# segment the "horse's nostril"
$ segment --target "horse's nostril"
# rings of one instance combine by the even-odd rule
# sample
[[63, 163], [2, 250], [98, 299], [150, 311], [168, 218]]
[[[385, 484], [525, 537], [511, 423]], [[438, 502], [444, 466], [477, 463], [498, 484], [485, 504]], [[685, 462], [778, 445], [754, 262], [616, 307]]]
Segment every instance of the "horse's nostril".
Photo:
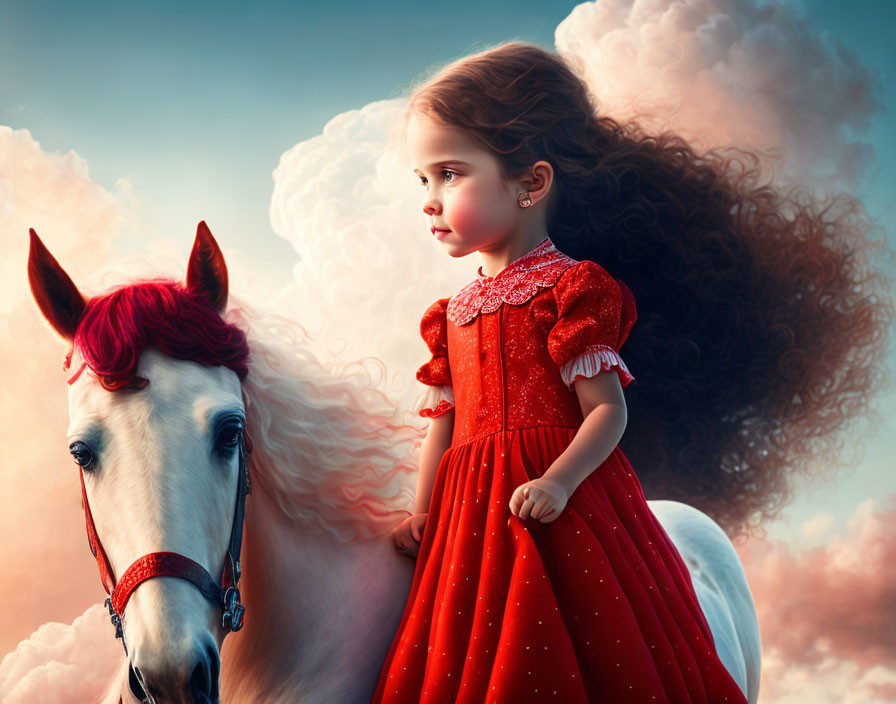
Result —
[[[195, 704], [219, 704], [219, 688], [220, 658], [216, 645], [208, 639], [203, 645], [197, 643], [191, 651], [193, 658], [180, 660], [184, 665], [177, 668], [177, 663], [165, 662], [161, 664], [154, 661], [141, 661], [141, 667], [129, 661], [129, 688], [138, 701], [170, 701], [174, 698], [178, 701], [189, 692], [191, 702]], [[192, 670], [188, 669], [188, 662], [193, 662]], [[190, 672], [189, 679], [185, 678], [185, 672]]]
[[129, 667], [129, 686], [132, 692], [141, 702], [146, 698], [146, 694], [140, 680], [139, 674], [139, 670], [131, 664]]
[[208, 655], [211, 665], [210, 669], [211, 683], [211, 687], [210, 698], [216, 702], [219, 697], [220, 656], [216, 646], [213, 644], [208, 647]]
[[190, 682], [191, 692], [196, 702], [210, 700], [215, 703], [218, 699], [218, 692], [219, 656], [215, 647], [209, 646], [200, 656], [193, 670]]
[[191, 692], [195, 700], [199, 700], [198, 698], [201, 694], [209, 698], [211, 686], [209, 667], [206, 657], [202, 656], [193, 669], [190, 684], [191, 688]]

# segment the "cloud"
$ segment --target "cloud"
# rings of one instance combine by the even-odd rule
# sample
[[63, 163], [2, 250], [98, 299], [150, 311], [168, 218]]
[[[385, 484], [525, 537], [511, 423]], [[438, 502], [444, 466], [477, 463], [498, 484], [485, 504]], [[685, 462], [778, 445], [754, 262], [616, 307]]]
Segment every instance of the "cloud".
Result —
[[30, 297], [25, 268], [29, 243], [28, 228], [33, 227], [53, 253], [73, 276], [82, 279], [89, 276], [98, 261], [109, 252], [112, 240], [132, 222], [134, 202], [129, 183], [121, 178], [117, 183], [115, 192], [109, 192], [90, 178], [86, 161], [72, 150], [65, 154], [44, 151], [27, 129], [14, 130], [0, 124], [0, 228], [4, 255], [0, 260], [0, 314], [6, 312], [25, 297]]
[[51, 704], [94, 702], [99, 701], [123, 660], [124, 654], [119, 641], [113, 637], [107, 611], [103, 605], [99, 604], [90, 607], [70, 625], [54, 622], [45, 623], [0, 662], [0, 700], [7, 704]]
[[68, 422], [66, 385], [62, 364], [65, 347], [47, 331], [33, 302], [24, 300], [0, 318], [0, 386], [3, 390], [4, 421], [0, 426], [0, 446], [7, 448], [14, 460], [0, 463], [0, 481], [3, 487], [0, 533], [14, 538], [0, 541], [0, 600], [3, 604], [4, 621], [0, 636], [0, 653], [6, 652], [43, 620], [69, 621], [104, 595], [87, 541], [78, 478], [64, 438]]
[[872, 146], [858, 138], [880, 106], [881, 79], [834, 38], [811, 27], [800, 4], [776, 0], [760, 3], [750, 0], [604, 0], [579, 4], [555, 30], [556, 50], [579, 65], [603, 112], [625, 120], [637, 113], [650, 131], [671, 128], [701, 147], [732, 145], [744, 148], [772, 148], [782, 150], [775, 167], [780, 183], [804, 182], [835, 188], [854, 188], [875, 160]]
[[[752, 541], [738, 549], [757, 605], [763, 648], [762, 701], [864, 702], [891, 701], [885, 694], [896, 689], [896, 621], [896, 573], [891, 566], [896, 563], [896, 493], [879, 503], [870, 499], [860, 504], [840, 535], [823, 545], [800, 549], [780, 541]], [[806, 687], [814, 694], [808, 697]]]
[[808, 540], [818, 540], [826, 538], [836, 526], [836, 522], [834, 516], [827, 512], [820, 512], [815, 514], [812, 518], [802, 523], [800, 529], [802, 536]]

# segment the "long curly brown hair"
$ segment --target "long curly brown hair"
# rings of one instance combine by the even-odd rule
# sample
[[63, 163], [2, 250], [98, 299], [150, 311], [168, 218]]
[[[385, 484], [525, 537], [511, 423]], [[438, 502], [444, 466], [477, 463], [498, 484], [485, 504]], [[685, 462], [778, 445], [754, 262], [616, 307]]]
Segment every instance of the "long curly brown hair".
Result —
[[555, 172], [548, 208], [548, 232], [557, 247], [575, 259], [593, 259], [631, 288], [637, 302], [638, 319], [625, 346], [626, 363], [638, 381], [626, 388], [630, 422], [620, 445], [630, 459], [648, 497], [681, 500], [709, 513], [729, 534], [750, 532], [790, 502], [795, 472], [830, 478], [844, 461], [840, 454], [848, 433], [863, 414], [878, 417], [868, 402], [891, 381], [883, 361], [894, 316], [891, 279], [873, 268], [869, 252], [879, 250], [876, 260], [889, 263], [893, 258], [885, 238], [873, 243], [867, 236], [875, 228], [860, 201], [844, 193], [818, 201], [802, 187], [784, 191], [761, 181], [762, 161], [757, 153], [732, 147], [697, 154], [684, 138], [671, 133], [646, 135], [635, 119], [625, 124], [599, 113], [587, 86], [565, 59], [536, 45], [513, 41], [460, 59], [412, 85], [405, 120], [417, 110], [448, 126], [460, 128], [476, 143], [495, 155], [507, 180], [519, 178], [538, 160], [548, 160]]

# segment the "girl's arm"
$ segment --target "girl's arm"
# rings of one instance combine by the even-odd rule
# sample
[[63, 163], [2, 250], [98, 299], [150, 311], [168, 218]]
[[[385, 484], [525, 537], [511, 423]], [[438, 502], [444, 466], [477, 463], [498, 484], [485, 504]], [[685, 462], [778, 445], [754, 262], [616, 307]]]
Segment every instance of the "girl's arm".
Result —
[[590, 378], [580, 377], [575, 381], [574, 388], [578, 396], [584, 419], [576, 434], [566, 449], [542, 476], [557, 481], [566, 488], [569, 495], [609, 456], [623, 435], [627, 422], [627, 411], [624, 396], [618, 375], [614, 370], [607, 373], [599, 373]]
[[429, 505], [435, 476], [443, 455], [450, 446], [452, 437], [455, 413], [453, 409], [431, 419], [427, 433], [420, 450], [419, 466], [415, 499], [415, 513], [428, 513]]

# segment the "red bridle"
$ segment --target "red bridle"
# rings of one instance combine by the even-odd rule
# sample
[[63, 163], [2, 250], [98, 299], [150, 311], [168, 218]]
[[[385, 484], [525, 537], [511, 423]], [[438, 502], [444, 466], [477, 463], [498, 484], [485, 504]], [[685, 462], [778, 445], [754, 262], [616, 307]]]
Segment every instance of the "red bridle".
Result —
[[[205, 568], [194, 560], [175, 552], [154, 552], [140, 557], [128, 567], [116, 583], [111, 566], [97, 534], [88, 502], [83, 475], [83, 467], [79, 470], [88, 539], [91, 551], [97, 561], [103, 586], [109, 596], [105, 602], [110, 614], [111, 621], [116, 630], [115, 637], [121, 638], [126, 655], [128, 650], [124, 638], [121, 618], [130, 597], [138, 585], [152, 577], [169, 576], [184, 579], [194, 584], [207, 599], [222, 609], [222, 623], [225, 633], [242, 628], [245, 608], [241, 603], [238, 585], [241, 573], [239, 560], [241, 547], [245, 498], [252, 491], [248, 470], [248, 455], [252, 450], [252, 444], [246, 428], [239, 436], [239, 471], [236, 502], [227, 557], [219, 580], [215, 581]], [[74, 381], [83, 370], [83, 366], [70, 382]]]

